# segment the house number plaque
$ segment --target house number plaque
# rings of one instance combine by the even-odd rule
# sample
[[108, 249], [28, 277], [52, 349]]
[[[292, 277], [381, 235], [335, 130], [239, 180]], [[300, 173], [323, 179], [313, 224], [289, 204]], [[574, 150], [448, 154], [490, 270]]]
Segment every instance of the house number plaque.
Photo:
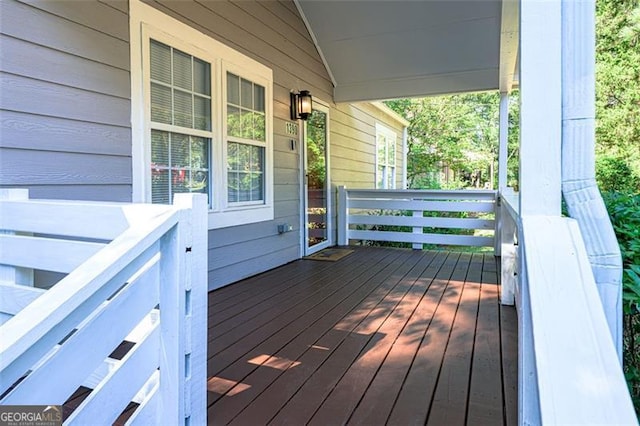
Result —
[[298, 124], [293, 122], [287, 122], [286, 125], [286, 132], [288, 135], [297, 136], [298, 134]]

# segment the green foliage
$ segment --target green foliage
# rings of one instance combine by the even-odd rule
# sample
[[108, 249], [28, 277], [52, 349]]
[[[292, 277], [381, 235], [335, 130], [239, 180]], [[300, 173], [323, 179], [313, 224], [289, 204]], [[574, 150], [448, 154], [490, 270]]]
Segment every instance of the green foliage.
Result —
[[[454, 189], [466, 187], [493, 187], [497, 172], [497, 161], [499, 118], [499, 94], [495, 92], [487, 92], [414, 99], [402, 99], [385, 102], [388, 106], [407, 119], [410, 123], [408, 130], [407, 180], [409, 188], [422, 189]], [[511, 180], [517, 177], [518, 98], [516, 93], [510, 104], [512, 111], [510, 122], [510, 158], [509, 162], [512, 166]]]
[[613, 156], [625, 159], [627, 164], [635, 171], [636, 175], [640, 175], [640, 2], [636, 0], [597, 0], [596, 5], [597, 18], [596, 29], [596, 112], [597, 122], [596, 129], [597, 151], [599, 155]]
[[640, 176], [637, 175], [625, 159], [620, 157], [610, 156], [605, 155], [598, 158], [596, 162], [596, 177], [600, 191], [640, 192]]
[[623, 304], [624, 316], [623, 357], [625, 374], [637, 411], [640, 412], [640, 194], [617, 192], [603, 193], [603, 195], [621, 250], [623, 261]]

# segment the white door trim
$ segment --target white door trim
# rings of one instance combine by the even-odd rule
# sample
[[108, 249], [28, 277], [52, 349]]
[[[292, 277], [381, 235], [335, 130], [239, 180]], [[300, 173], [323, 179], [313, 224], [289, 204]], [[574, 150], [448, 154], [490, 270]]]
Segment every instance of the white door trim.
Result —
[[326, 114], [326, 145], [325, 149], [326, 161], [326, 193], [327, 207], [326, 228], [327, 240], [312, 247], [308, 247], [307, 209], [308, 199], [308, 191], [306, 177], [306, 123], [301, 121], [300, 166], [300, 175], [301, 225], [301, 252], [303, 256], [312, 254], [323, 249], [334, 245], [334, 230], [333, 217], [334, 213], [333, 200], [333, 193], [331, 183], [330, 168], [330, 109], [328, 103], [322, 101], [315, 98], [313, 100], [313, 109], [321, 111]]

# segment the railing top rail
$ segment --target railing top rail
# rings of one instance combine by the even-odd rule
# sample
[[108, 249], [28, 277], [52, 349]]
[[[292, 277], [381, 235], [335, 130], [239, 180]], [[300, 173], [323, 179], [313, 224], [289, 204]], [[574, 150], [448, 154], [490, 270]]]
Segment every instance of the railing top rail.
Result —
[[399, 189], [395, 190], [381, 189], [346, 189], [349, 198], [387, 198], [410, 199], [450, 199], [461, 200], [465, 199], [474, 200], [494, 200], [496, 196], [497, 192], [493, 190], [405, 190]]
[[500, 193], [500, 198], [507, 211], [514, 221], [517, 221], [519, 216], [519, 200], [518, 193], [511, 191], [508, 191]]
[[522, 217], [523, 243], [531, 317], [539, 396], [539, 407], [542, 424], [637, 424], [637, 420], [614, 345], [607, 324], [579, 228], [573, 219], [547, 216]]
[[[157, 216], [164, 214], [173, 208], [169, 205], [147, 204], [128, 204], [124, 203], [33, 199], [27, 200], [0, 200], [0, 229], [19, 232], [31, 232], [64, 236], [92, 238], [110, 240], [119, 235], [131, 226]], [[102, 226], [95, 226], [98, 222]]]
[[0, 370], [4, 369], [72, 312], [94, 293], [120, 272], [123, 266], [131, 263], [177, 223], [181, 212], [174, 208], [144, 220], [138, 221], [137, 225], [128, 229], [64, 278], [55, 286], [28, 305], [21, 311], [2, 325], [2, 338], [0, 342]]

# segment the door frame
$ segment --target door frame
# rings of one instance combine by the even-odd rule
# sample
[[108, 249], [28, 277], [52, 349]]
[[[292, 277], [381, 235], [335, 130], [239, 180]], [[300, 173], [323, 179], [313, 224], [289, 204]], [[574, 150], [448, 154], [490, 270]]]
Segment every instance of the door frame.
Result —
[[302, 256], [309, 255], [335, 244], [334, 239], [334, 231], [333, 218], [334, 214], [333, 199], [333, 192], [331, 182], [330, 169], [330, 109], [329, 104], [314, 97], [313, 102], [313, 109], [321, 111], [326, 114], [326, 145], [325, 150], [326, 160], [325, 164], [326, 170], [326, 196], [327, 204], [326, 227], [327, 240], [312, 247], [308, 246], [307, 208], [308, 202], [308, 192], [306, 174], [306, 150], [307, 152], [306, 139], [307, 132], [306, 125], [306, 121], [301, 123], [300, 138], [300, 153], [299, 158], [300, 164], [299, 168], [300, 172], [300, 194], [301, 210], [300, 219], [301, 239], [300, 243]]

